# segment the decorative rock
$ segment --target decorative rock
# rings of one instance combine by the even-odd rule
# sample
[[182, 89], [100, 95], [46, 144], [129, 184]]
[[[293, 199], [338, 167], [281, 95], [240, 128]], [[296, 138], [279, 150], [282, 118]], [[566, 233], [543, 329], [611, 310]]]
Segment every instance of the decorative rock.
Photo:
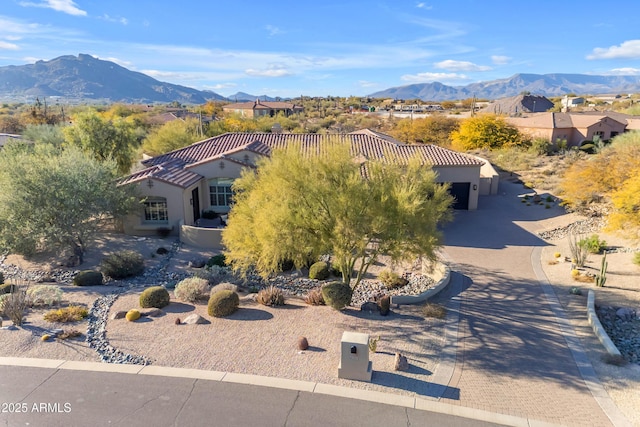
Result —
[[174, 323], [177, 325], [180, 325], [181, 324], [181, 320], [178, 316], [178, 318], [176, 318]]
[[141, 317], [160, 317], [164, 315], [165, 315], [165, 313], [162, 309], [156, 308], [149, 308], [145, 309], [139, 309]]
[[205, 324], [209, 322], [201, 316], [197, 314], [194, 313], [186, 317], [182, 323], [187, 324]]
[[17, 329], [19, 328], [14, 325], [10, 325], [6, 326], [0, 327], [0, 330], [19, 330]]
[[163, 247], [159, 247], [156, 251], [157, 254], [160, 255], [164, 255], [166, 254], [170, 251]]
[[635, 312], [634, 310], [630, 308], [622, 307], [623, 308], [619, 308], [616, 312], [616, 317], [617, 317], [624, 321], [632, 321], [635, 317]]
[[126, 315], [126, 311], [116, 311], [112, 313], [110, 317], [111, 320], [124, 319]]
[[196, 258], [198, 259], [193, 259], [188, 262], [188, 266], [194, 268], [203, 268], [206, 264], [207, 260], [206, 260], [202, 258]]
[[309, 345], [307, 338], [303, 336], [302, 336], [298, 338], [297, 342], [297, 346], [298, 350], [303, 350], [303, 351], [308, 349]]
[[409, 365], [406, 357], [399, 353], [395, 353], [395, 360], [394, 369], [397, 371], [406, 371], [409, 369]]
[[376, 302], [372, 301], [368, 301], [361, 305], [360, 310], [363, 311], [372, 313], [376, 312], [376, 314], [379, 310], [378, 304]]

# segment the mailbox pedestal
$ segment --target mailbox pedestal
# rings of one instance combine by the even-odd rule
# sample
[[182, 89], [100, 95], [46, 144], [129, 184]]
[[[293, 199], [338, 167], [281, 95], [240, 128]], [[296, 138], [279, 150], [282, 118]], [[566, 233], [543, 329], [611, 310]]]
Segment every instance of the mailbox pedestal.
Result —
[[370, 382], [372, 375], [372, 364], [369, 360], [369, 335], [362, 333], [344, 331], [341, 342], [341, 359], [338, 371], [339, 378], [357, 380]]

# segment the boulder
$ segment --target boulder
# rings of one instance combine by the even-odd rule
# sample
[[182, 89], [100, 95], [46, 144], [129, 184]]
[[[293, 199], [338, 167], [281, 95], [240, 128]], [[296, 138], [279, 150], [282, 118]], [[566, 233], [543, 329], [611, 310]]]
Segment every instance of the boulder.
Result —
[[394, 369], [397, 371], [406, 371], [409, 369], [409, 365], [406, 357], [399, 353], [395, 353], [395, 360]]
[[309, 346], [309, 344], [307, 338], [303, 336], [302, 336], [298, 338], [297, 342], [297, 346], [298, 350], [307, 350]]
[[368, 301], [361, 305], [360, 310], [363, 311], [372, 313], [376, 312], [376, 314], [379, 310], [379, 307], [377, 303], [373, 301]]
[[194, 258], [188, 262], [188, 267], [197, 268], [202, 268], [206, 265], [207, 261], [206, 259], [200, 258]]
[[635, 311], [631, 308], [625, 307], [623, 307], [616, 310], [616, 317], [617, 317], [624, 321], [632, 321], [635, 317]]
[[116, 311], [111, 314], [110, 319], [113, 320], [120, 319], [124, 319], [126, 315], [127, 312], [125, 311]]
[[199, 315], [194, 313], [186, 317], [182, 322], [184, 324], [205, 324], [209, 322], [206, 319]]
[[164, 315], [166, 313], [161, 309], [151, 307], [153, 308], [139, 309], [141, 317], [160, 317]]

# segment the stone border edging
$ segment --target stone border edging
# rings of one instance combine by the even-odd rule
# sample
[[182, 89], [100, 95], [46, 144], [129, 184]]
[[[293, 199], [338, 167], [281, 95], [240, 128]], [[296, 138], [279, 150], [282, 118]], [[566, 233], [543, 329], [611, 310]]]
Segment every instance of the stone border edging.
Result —
[[382, 404], [397, 406], [433, 412], [486, 422], [519, 427], [546, 426], [550, 424], [537, 420], [506, 414], [496, 413], [480, 409], [429, 400], [424, 397], [398, 395], [379, 391], [355, 389], [342, 386], [299, 380], [289, 380], [272, 377], [217, 371], [210, 371], [185, 368], [177, 368], [146, 365], [106, 364], [107, 363], [50, 359], [7, 357], [0, 357], [0, 366], [16, 366], [63, 370], [72, 370], [172, 377], [186, 378], [200, 380], [218, 381], [307, 392], [315, 394], [336, 396]]
[[593, 290], [589, 290], [587, 300], [587, 314], [589, 323], [592, 327], [594, 332], [604, 347], [608, 354], [615, 356], [621, 356], [621, 354], [606, 332], [595, 312], [595, 294]]
[[443, 277], [438, 282], [435, 286], [418, 295], [397, 295], [391, 296], [391, 304], [396, 306], [414, 304], [422, 303], [442, 291], [450, 282], [451, 270], [448, 265], [444, 265]]

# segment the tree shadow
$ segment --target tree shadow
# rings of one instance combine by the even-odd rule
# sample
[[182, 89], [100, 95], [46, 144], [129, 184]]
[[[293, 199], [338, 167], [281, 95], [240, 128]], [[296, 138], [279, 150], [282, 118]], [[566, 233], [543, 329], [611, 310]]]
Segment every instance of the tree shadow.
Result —
[[317, 352], [326, 352], [326, 349], [319, 347], [313, 346], [309, 346], [306, 351]]
[[174, 314], [181, 313], [185, 313], [190, 312], [195, 310], [195, 306], [190, 304], [186, 304], [178, 302], [172, 302], [167, 306], [162, 309], [166, 313], [170, 313]]
[[225, 319], [235, 320], [248, 321], [252, 321], [269, 320], [273, 318], [272, 314], [264, 310], [249, 308], [242, 307], [232, 314]]
[[[394, 372], [378, 371], [374, 370], [372, 376], [372, 383], [390, 388], [407, 391], [411, 391], [421, 396], [438, 398], [446, 394], [450, 396], [449, 399], [459, 400], [460, 396], [460, 389], [433, 383], [420, 379], [399, 374]], [[409, 373], [416, 367], [414, 365], [410, 365]], [[431, 371], [423, 370], [427, 375], [431, 375]]]

